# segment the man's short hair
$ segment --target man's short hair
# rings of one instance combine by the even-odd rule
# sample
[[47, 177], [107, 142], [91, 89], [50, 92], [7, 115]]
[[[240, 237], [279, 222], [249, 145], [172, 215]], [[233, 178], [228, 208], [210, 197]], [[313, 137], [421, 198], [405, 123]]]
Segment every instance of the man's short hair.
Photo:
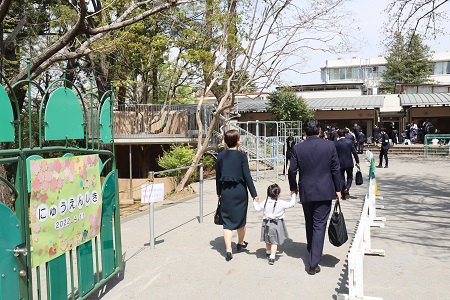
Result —
[[307, 135], [309, 136], [318, 135], [320, 131], [320, 125], [319, 121], [313, 118], [308, 118], [308, 119], [304, 121], [303, 127], [306, 134]]
[[342, 129], [339, 129], [338, 134], [339, 137], [344, 137], [346, 133], [346, 130]]

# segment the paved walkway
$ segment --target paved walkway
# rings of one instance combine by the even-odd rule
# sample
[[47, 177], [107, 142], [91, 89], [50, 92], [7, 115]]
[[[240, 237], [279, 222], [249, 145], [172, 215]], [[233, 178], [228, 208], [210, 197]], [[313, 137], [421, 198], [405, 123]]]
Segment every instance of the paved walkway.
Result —
[[[173, 205], [164, 205], [155, 211], [155, 223], [156, 249], [149, 248], [149, 219], [148, 212], [122, 220], [123, 257], [125, 262], [124, 271], [119, 277], [108, 282], [104, 288], [89, 299], [283, 299], [336, 299], [336, 293], [348, 293], [346, 261], [356, 223], [359, 218], [363, 200], [368, 188], [367, 184], [368, 164], [361, 162], [365, 181], [362, 186], [353, 186], [351, 190], [352, 198], [343, 202], [342, 206], [351, 240], [337, 249], [326, 240], [321, 265], [323, 270], [313, 277], [306, 273], [307, 257], [303, 214], [300, 203], [286, 212], [286, 224], [290, 237], [279, 249], [279, 254], [273, 266], [268, 265], [263, 244], [259, 239], [262, 214], [249, 207], [246, 239], [249, 243], [247, 252], [237, 253], [229, 263], [225, 261], [225, 250], [221, 226], [213, 225], [213, 214], [216, 205], [215, 180], [206, 180], [204, 186], [204, 222], [199, 224], [199, 196]], [[372, 228], [372, 247], [386, 251], [385, 257], [364, 256], [364, 292], [366, 296], [380, 297], [384, 299], [450, 299], [450, 188], [450, 162], [449, 158], [437, 159], [427, 159], [411, 157], [390, 157], [390, 169], [377, 169], [376, 174], [385, 209], [377, 211], [377, 215], [386, 217], [385, 228]], [[264, 201], [267, 186], [273, 182], [271, 178], [262, 178], [255, 183], [260, 197]], [[289, 199], [288, 181], [282, 176], [277, 182], [282, 188], [282, 199]]]

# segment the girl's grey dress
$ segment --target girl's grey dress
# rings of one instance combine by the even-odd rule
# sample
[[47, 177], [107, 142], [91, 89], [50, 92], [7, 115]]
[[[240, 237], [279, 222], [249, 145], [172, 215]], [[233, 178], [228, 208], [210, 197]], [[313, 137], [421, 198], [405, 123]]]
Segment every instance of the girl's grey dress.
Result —
[[250, 172], [247, 156], [243, 153], [237, 150], [224, 150], [218, 154], [216, 165], [216, 187], [217, 195], [221, 195], [221, 213], [224, 223], [222, 228], [232, 230], [238, 229], [246, 225], [246, 221], [248, 204], [248, 189], [253, 199], [257, 194]]

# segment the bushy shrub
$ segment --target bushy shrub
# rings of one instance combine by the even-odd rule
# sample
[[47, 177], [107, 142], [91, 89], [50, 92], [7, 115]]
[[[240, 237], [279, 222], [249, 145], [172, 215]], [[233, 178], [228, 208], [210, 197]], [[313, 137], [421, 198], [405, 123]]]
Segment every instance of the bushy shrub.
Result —
[[216, 161], [214, 157], [210, 155], [204, 155], [202, 158], [202, 162], [204, 166], [204, 171], [206, 172], [210, 172], [215, 170]]

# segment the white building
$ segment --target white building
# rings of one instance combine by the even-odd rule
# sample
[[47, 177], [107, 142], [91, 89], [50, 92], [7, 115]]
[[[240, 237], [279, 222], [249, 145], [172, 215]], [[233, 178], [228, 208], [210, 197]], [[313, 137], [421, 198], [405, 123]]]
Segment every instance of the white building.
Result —
[[[381, 57], [369, 58], [367, 59], [354, 57], [350, 59], [345, 59], [327, 60], [325, 67], [321, 68], [321, 78], [323, 83], [328, 84], [360, 83], [364, 84], [364, 88], [363, 92], [367, 94], [379, 94], [379, 87], [382, 80], [381, 76], [382, 72], [386, 70], [386, 62], [385, 58], [380, 56]], [[433, 62], [431, 67], [433, 71], [433, 75], [430, 76], [430, 80], [437, 84], [450, 84], [450, 52], [443, 53], [432, 53], [431, 61]]]

